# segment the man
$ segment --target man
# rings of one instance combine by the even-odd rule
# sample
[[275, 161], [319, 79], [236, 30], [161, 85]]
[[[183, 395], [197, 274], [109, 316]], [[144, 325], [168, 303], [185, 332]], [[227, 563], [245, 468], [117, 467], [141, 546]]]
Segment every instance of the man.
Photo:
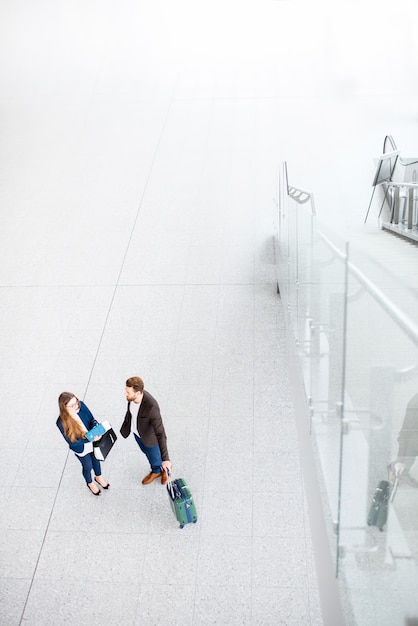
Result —
[[132, 431], [138, 445], [149, 461], [151, 469], [150, 473], [141, 481], [143, 485], [149, 484], [161, 476], [161, 484], [167, 484], [168, 474], [171, 470], [172, 465], [170, 461], [167, 446], [166, 435], [158, 404], [151, 394], [144, 390], [144, 381], [139, 377], [133, 376], [126, 381], [125, 393], [128, 404], [127, 412], [120, 431], [121, 435], [126, 439]]
[[412, 487], [418, 487], [418, 481], [411, 476], [409, 472], [418, 455], [418, 393], [410, 401], [407, 406], [404, 421], [398, 437], [399, 447], [397, 459], [388, 466], [388, 477], [391, 484], [395, 483], [395, 477], [398, 477]]

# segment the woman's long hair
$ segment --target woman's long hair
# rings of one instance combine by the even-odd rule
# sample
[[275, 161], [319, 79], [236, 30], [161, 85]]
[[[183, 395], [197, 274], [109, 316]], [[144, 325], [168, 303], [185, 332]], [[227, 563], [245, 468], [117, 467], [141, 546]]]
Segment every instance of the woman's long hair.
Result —
[[74, 398], [77, 398], [74, 394], [67, 392], [62, 392], [59, 397], [58, 400], [60, 416], [65, 433], [68, 438], [73, 442], [79, 439], [83, 439], [86, 431], [86, 429], [83, 429], [78, 422], [73, 418], [68, 410], [66, 405]]

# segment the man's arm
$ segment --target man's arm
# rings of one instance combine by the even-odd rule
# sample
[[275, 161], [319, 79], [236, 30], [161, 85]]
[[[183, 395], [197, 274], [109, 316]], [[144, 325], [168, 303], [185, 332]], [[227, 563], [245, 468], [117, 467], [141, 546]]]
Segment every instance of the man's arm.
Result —
[[126, 412], [125, 416], [124, 421], [120, 429], [120, 433], [122, 437], [127, 438], [129, 435], [131, 431], [131, 424], [132, 416], [130, 412], [130, 403], [128, 402], [127, 412]]

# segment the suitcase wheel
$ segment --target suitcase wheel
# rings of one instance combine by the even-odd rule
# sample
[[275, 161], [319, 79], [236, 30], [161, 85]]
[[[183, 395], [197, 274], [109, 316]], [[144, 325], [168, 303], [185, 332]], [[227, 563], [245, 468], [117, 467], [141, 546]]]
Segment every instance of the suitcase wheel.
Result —
[[184, 524], [180, 524], [179, 528], [182, 529], [184, 528]]

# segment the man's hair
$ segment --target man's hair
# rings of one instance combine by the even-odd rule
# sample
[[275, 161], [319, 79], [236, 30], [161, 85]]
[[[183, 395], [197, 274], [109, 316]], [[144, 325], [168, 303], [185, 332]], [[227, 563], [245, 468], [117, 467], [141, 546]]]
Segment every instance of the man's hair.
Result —
[[126, 387], [130, 387], [134, 389], [135, 392], [143, 392], [144, 388], [144, 383], [142, 379], [140, 377], [134, 376], [135, 377], [130, 377], [126, 382]]

